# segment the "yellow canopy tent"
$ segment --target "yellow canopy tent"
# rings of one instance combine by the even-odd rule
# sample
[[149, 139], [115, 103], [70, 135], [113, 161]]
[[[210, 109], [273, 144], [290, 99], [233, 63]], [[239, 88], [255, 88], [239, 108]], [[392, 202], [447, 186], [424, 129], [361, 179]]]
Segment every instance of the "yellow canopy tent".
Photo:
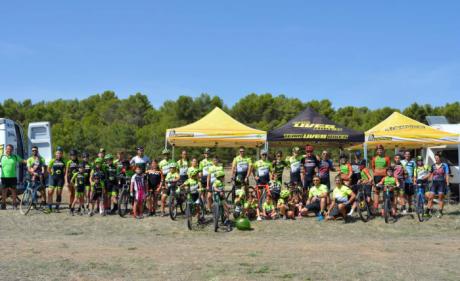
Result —
[[386, 119], [371, 129], [365, 132], [365, 142], [362, 144], [353, 146], [348, 148], [350, 150], [361, 149], [364, 145], [364, 156], [367, 157], [367, 147], [374, 147], [380, 144], [384, 145], [385, 148], [415, 148], [435, 146], [439, 145], [458, 144], [460, 139], [458, 134], [442, 131], [419, 122], [408, 117], [398, 112], [395, 112]]
[[240, 146], [251, 147], [260, 147], [266, 143], [267, 132], [251, 128], [241, 123], [234, 119], [218, 107], [199, 120], [185, 126], [166, 130], [166, 141], [174, 146], [215, 147], [236, 147]]

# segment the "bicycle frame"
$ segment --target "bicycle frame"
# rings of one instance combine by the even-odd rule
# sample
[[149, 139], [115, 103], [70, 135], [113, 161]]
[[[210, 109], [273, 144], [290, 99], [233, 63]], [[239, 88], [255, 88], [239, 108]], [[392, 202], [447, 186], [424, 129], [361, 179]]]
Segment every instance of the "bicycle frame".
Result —
[[255, 187], [256, 194], [259, 205], [259, 208], [261, 211], [262, 207], [262, 201], [261, 203], [262, 196], [264, 193], [264, 191], [266, 195], [271, 195], [270, 189], [268, 184], [257, 184]]

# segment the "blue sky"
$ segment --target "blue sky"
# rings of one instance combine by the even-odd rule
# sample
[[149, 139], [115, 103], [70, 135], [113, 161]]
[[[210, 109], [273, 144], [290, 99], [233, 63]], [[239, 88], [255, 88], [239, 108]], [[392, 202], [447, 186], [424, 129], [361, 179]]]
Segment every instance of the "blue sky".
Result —
[[114, 90], [120, 98], [138, 92], [148, 95], [153, 105], [158, 106], [166, 99], [174, 99], [181, 95], [196, 96], [203, 92], [220, 96], [229, 106], [250, 92], [280, 94], [304, 100], [329, 98], [335, 107], [354, 105], [375, 108], [386, 105], [401, 108], [415, 101], [435, 105], [458, 101], [460, 96], [460, 1], [201, 1], [4, 1], [0, 7], [0, 102], [9, 97], [19, 101], [30, 97], [33, 101], [61, 98], [82, 98], [108, 90]]

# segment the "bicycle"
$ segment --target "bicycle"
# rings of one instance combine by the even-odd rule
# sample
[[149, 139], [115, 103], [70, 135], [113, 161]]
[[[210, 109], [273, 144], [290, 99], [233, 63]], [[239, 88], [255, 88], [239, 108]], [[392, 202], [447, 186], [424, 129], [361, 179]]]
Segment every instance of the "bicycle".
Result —
[[[219, 225], [219, 221], [220, 219], [222, 224], [226, 225], [226, 229], [228, 232], [231, 231], [232, 225], [228, 222], [223, 205], [223, 201], [221, 199], [220, 192], [215, 192], [214, 190], [213, 195], [213, 215], [214, 231], [218, 233]], [[224, 197], [225, 199], [225, 194]]]
[[417, 185], [416, 202], [416, 206], [415, 206], [417, 217], [420, 223], [424, 221], [424, 215], [426, 210], [425, 207], [425, 186], [423, 183], [419, 182], [417, 182], [416, 187]]
[[200, 221], [204, 221], [205, 213], [205, 205], [201, 197], [201, 194], [198, 195], [198, 199], [196, 200], [199, 202], [193, 201], [192, 194], [189, 192], [187, 192], [186, 199], [186, 205], [185, 209], [186, 223], [188, 229], [191, 230], [193, 229], [193, 217], [195, 216], [197, 206], [199, 206], [200, 214], [200, 218], [198, 219], [198, 223], [199, 225]]
[[249, 186], [243, 179], [243, 181], [238, 179], [238, 178], [233, 177], [229, 183], [232, 183], [232, 187], [225, 197], [226, 201], [232, 203], [230, 204], [234, 204], [236, 197], [236, 191], [243, 188], [247, 193]]
[[132, 199], [130, 193], [130, 182], [131, 178], [126, 176], [125, 178], [124, 176], [124, 182], [121, 187], [119, 192], [118, 205], [118, 213], [120, 217], [124, 217], [127, 215], [125, 214], [130, 214], [132, 210]]
[[177, 209], [179, 208], [182, 214], [186, 210], [184, 205], [186, 201], [184, 194], [179, 186], [179, 188], [176, 187], [178, 186], [176, 182], [172, 182], [174, 183], [168, 183], [168, 187], [166, 187], [170, 190], [170, 194], [168, 200], [169, 215], [172, 220], [176, 220], [177, 216]]
[[263, 208], [263, 206], [264, 202], [265, 203], [267, 196], [267, 195], [271, 195], [270, 186], [267, 184], [257, 184], [255, 187], [256, 194], [258, 202], [258, 207], [261, 212]]
[[366, 186], [362, 184], [358, 184], [358, 192], [356, 197], [356, 201], [358, 206], [358, 213], [360, 217], [363, 222], [368, 222], [372, 216], [371, 207], [370, 200], [369, 202], [370, 197], [366, 195], [364, 188]]
[[41, 205], [43, 204], [38, 204], [38, 199], [42, 194], [39, 190], [43, 187], [40, 181], [33, 180], [29, 179], [27, 179], [26, 187], [24, 192], [23, 193], [22, 198], [20, 202], [20, 213], [24, 215], [27, 215], [30, 211], [33, 205], [36, 209], [38, 205], [40, 205], [40, 207], [44, 207]]
[[393, 186], [384, 186], [383, 197], [383, 207], [385, 223], [389, 223], [389, 220], [390, 214], [392, 211], [392, 199], [391, 192], [393, 192], [395, 187]]

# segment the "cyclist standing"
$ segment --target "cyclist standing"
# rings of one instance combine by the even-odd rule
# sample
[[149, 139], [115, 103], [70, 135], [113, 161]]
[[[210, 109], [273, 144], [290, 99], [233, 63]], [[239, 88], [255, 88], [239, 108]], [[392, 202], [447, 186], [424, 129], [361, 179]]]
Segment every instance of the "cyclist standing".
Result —
[[133, 157], [130, 161], [131, 166], [137, 167], [136, 166], [142, 167], [141, 168], [141, 170], [143, 174], [150, 163], [150, 161], [149, 157], [145, 156], [144, 153], [144, 148], [141, 146], [136, 147], [137, 155]]
[[403, 214], [407, 214], [407, 212], [405, 206], [405, 200], [404, 196], [405, 184], [407, 176], [407, 173], [402, 162], [401, 161], [401, 156], [397, 153], [394, 157], [394, 176], [398, 179], [399, 185], [400, 186], [396, 189], [397, 193], [395, 194], [398, 198], [397, 202], [400, 204], [401, 208], [401, 213]]
[[238, 184], [241, 183], [249, 183], [249, 177], [251, 173], [252, 167], [252, 161], [250, 157], [245, 156], [245, 148], [241, 146], [239, 149], [239, 155], [234, 158], [232, 164], [232, 174], [235, 178], [235, 180]]
[[327, 150], [324, 150], [322, 153], [320, 163], [319, 161], [318, 174], [321, 184], [323, 184], [327, 186], [328, 193], [332, 192], [331, 191], [330, 178], [330, 172], [335, 170], [333, 163], [330, 159], [329, 154]]
[[[105, 168], [106, 177], [105, 175], [106, 183], [106, 197], [104, 201], [105, 209], [109, 211], [113, 215], [118, 209], [117, 199], [118, 193], [118, 185], [117, 170], [117, 165], [113, 163], [113, 157], [110, 153], [105, 156], [106, 165]], [[113, 208], [111, 208], [112, 202], [113, 204]]]
[[408, 203], [408, 211], [412, 213], [412, 200], [414, 193], [415, 195], [414, 183], [413, 178], [414, 180], [414, 171], [417, 165], [413, 159], [412, 161], [410, 150], [409, 152], [408, 150], [404, 152], [404, 159], [400, 161], [404, 167], [407, 174], [404, 185], [404, 189], [405, 199]]
[[351, 168], [352, 172], [350, 179], [350, 186], [353, 186], [357, 184], [360, 179], [361, 171], [360, 167], [362, 159], [361, 158], [361, 150], [360, 152], [359, 150], [354, 153], [354, 159], [351, 164]]
[[275, 160], [273, 160], [272, 165], [272, 171], [275, 176], [276, 174], [276, 176], [275, 180], [281, 183], [283, 182], [283, 173], [285, 168], [289, 166], [288, 165], [286, 161], [282, 158], [283, 156], [282, 151], [278, 151], [275, 156]]
[[18, 164], [22, 163], [26, 164], [26, 161], [19, 156], [13, 153], [13, 146], [9, 143], [6, 147], [5, 154], [0, 156], [1, 170], [2, 195], [2, 205], [1, 207], [4, 211], [6, 208], [6, 199], [9, 190], [12, 194], [13, 205], [13, 209], [16, 209], [16, 195], [17, 181], [16, 168]]
[[286, 161], [289, 166], [290, 170], [290, 184], [298, 186], [302, 186], [301, 178], [301, 174], [302, 156], [299, 155], [300, 150], [299, 147], [294, 147], [292, 150], [292, 155], [286, 158]]
[[170, 152], [166, 147], [162, 152], [163, 158], [159, 163], [159, 167], [162, 171], [164, 179], [165, 178], [166, 178], [169, 172], [172, 165], [172, 164], [176, 164], [174, 161], [170, 160]]
[[308, 189], [312, 186], [313, 182], [313, 178], [316, 174], [318, 170], [319, 165], [319, 161], [317, 157], [313, 154], [314, 148], [310, 145], [305, 146], [306, 154], [303, 158], [302, 161], [302, 171], [301, 175], [303, 184], [304, 192], [304, 197], [307, 197], [308, 191]]
[[373, 157], [371, 161], [371, 165], [374, 176], [374, 196], [373, 200], [374, 204], [374, 210], [378, 212], [379, 198], [380, 188], [378, 184], [382, 179], [386, 176], [387, 170], [390, 166], [391, 165], [390, 158], [386, 156], [384, 156], [384, 149], [383, 145], [378, 145], [376, 151], [376, 156]]
[[52, 212], [52, 207], [54, 191], [56, 190], [56, 212], [60, 212], [59, 211], [60, 204], [62, 200], [62, 192], [64, 185], [65, 181], [66, 169], [66, 163], [63, 157], [63, 149], [60, 147], [58, 147], [55, 154], [55, 158], [51, 159], [48, 168], [48, 172], [50, 176], [50, 183], [48, 189], [48, 204], [49, 212]]
[[253, 166], [254, 172], [254, 176], [257, 185], [265, 185], [269, 183], [271, 177], [270, 175], [270, 171], [272, 171], [272, 164], [269, 160], [268, 162], [267, 156], [268, 154], [266, 150], [261, 150], [260, 154], [261, 158], [261, 159], [255, 162]]
[[146, 171], [148, 186], [148, 192], [151, 196], [150, 195], [149, 200], [147, 203], [149, 211], [149, 215], [151, 216], [155, 215], [156, 208], [157, 202], [157, 193], [158, 195], [161, 189], [161, 184], [164, 180], [162, 172], [159, 167], [157, 160], [153, 159], [151, 163], [150, 168]]
[[206, 188], [207, 190], [207, 206], [208, 210], [211, 210], [211, 208], [213, 200], [212, 193], [212, 189], [213, 185], [217, 178], [216, 176], [219, 171], [220, 171], [224, 172], [224, 168], [222, 164], [220, 163], [218, 158], [217, 155], [214, 155], [212, 162], [213, 165], [208, 169], [208, 175]]
[[90, 177], [91, 171], [93, 167], [92, 164], [89, 159], [89, 155], [87, 152], [83, 152], [82, 155], [82, 159], [81, 163], [84, 164], [85, 176], [85, 192], [87, 203], [86, 207], [89, 211], [89, 205], [91, 201], [91, 196], [90, 198], [91, 188]]
[[[209, 168], [212, 166], [212, 162], [209, 158], [210, 154], [210, 150], [209, 148], [205, 148], [203, 154], [204, 158], [200, 161], [199, 165], [200, 175], [201, 175], [200, 178], [202, 188], [206, 188], [207, 186], [207, 181], [209, 172]], [[203, 197], [203, 201], [206, 201], [204, 197], [206, 197], [205, 196], [204, 192], [202, 195]]]
[[177, 163], [179, 167], [180, 182], [182, 183], [186, 181], [188, 178], [188, 173], [187, 173], [190, 163], [189, 159], [188, 161], [187, 151], [185, 150], [184, 149], [181, 153], [181, 159], [178, 160]]
[[435, 163], [431, 167], [431, 173], [432, 185], [430, 190], [428, 193], [428, 202], [427, 206], [430, 213], [430, 215], [433, 207], [433, 203], [435, 195], [438, 195], [438, 204], [439, 208], [438, 213], [438, 218], [441, 218], [443, 215], [444, 199], [447, 189], [448, 184], [449, 186], [449, 168], [447, 164], [441, 161], [441, 156], [438, 152], [435, 156]]
[[37, 180], [39, 181], [41, 187], [43, 192], [41, 192], [42, 196], [43, 204], [46, 204], [46, 192], [44, 192], [45, 186], [45, 182], [44, 182], [46, 171], [46, 162], [44, 158], [39, 154], [38, 147], [33, 145], [32, 150], [32, 156], [27, 159], [27, 167], [32, 181]]
[[75, 187], [71, 180], [73, 176], [74, 173], [78, 172], [78, 169], [79, 163], [77, 151], [75, 149], [71, 149], [69, 154], [71, 159], [66, 162], [66, 166], [65, 183], [69, 191], [70, 195], [69, 204], [69, 209], [74, 201], [75, 197]]
[[[428, 166], [423, 163], [423, 159], [422, 156], [417, 156], [416, 161], [416, 166], [414, 170], [413, 182], [418, 185], [421, 185], [423, 188], [425, 197], [426, 197], [428, 201], [428, 195], [430, 194], [426, 193], [428, 185], [431, 174], [431, 167]], [[428, 207], [425, 214], [423, 214], [427, 217], [431, 215], [431, 211]]]

